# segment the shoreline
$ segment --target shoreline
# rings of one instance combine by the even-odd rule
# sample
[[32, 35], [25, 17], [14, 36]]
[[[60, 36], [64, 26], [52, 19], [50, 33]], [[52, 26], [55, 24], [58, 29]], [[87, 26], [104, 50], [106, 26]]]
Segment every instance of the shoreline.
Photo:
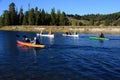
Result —
[[120, 26], [2, 26], [4, 27], [0, 27], [0, 30], [7, 31], [17, 31], [32, 32], [40, 32], [42, 30], [44, 32], [49, 32], [51, 30], [53, 32], [70, 32], [85, 33], [90, 33], [94, 34], [98, 33], [98, 34], [102, 32], [102, 33], [109, 34], [120, 34]]

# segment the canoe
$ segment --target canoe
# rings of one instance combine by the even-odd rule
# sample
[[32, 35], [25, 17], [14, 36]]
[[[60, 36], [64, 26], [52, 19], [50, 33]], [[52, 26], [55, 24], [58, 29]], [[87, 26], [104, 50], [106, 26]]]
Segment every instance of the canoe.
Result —
[[89, 39], [94, 40], [109, 40], [109, 38], [103, 38], [92, 36], [90, 37], [89, 38]]
[[36, 35], [38, 36], [49, 37], [54, 37], [54, 34], [41, 34], [37, 33]]
[[64, 36], [75, 37], [79, 37], [79, 34], [70, 34], [72, 35], [68, 34], [61, 34]]
[[27, 42], [23, 42], [18, 40], [17, 41], [18, 44], [30, 47], [34, 47], [43, 48], [45, 47], [45, 45], [37, 44], [32, 44]]

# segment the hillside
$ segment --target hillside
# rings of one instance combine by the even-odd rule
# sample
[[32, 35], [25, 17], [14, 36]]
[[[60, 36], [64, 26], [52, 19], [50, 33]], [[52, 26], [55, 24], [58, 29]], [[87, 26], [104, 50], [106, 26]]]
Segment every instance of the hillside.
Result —
[[90, 14], [81, 16], [76, 14], [74, 15], [71, 14], [70, 16], [69, 14], [67, 15], [69, 20], [71, 23], [71, 25], [78, 26], [120, 26], [120, 12], [115, 12], [117, 13], [108, 14], [102, 15], [104, 14]]

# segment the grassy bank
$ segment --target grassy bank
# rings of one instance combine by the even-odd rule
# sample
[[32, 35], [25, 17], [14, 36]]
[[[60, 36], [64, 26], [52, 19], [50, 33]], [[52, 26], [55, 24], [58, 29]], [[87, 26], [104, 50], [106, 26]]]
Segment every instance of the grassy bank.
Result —
[[52, 30], [52, 32], [67, 32], [71, 31], [71, 32], [75, 31], [79, 33], [100, 33], [101, 32], [109, 34], [120, 34], [120, 26], [3, 26], [5, 27], [1, 27], [0, 30], [13, 31], [23, 31], [36, 32], [40, 32], [42, 30], [46, 32], [50, 32], [48, 31]]

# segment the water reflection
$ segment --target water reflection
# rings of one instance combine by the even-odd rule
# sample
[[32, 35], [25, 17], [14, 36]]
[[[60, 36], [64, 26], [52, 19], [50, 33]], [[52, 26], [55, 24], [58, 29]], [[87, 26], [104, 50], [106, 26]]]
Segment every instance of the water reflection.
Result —
[[49, 41], [51, 45], [52, 44], [54, 43], [54, 38], [53, 37], [49, 37]]
[[[25, 46], [18, 44], [17, 43], [17, 47], [19, 51], [19, 53], [25, 54], [24, 53], [26, 54], [27, 52], [27, 55], [31, 55], [33, 56], [31, 57], [33, 61], [32, 61], [35, 65], [37, 62], [37, 53], [39, 53], [39, 50], [42, 48], [36, 48]], [[29, 53], [30, 54], [28, 54], [28, 53]]]
[[18, 49], [21, 51], [25, 51], [25, 52], [29, 50], [31, 47], [26, 46], [19, 44], [17, 44]]
[[103, 40], [99, 40], [100, 43], [104, 43], [104, 41]]
[[37, 63], [37, 57], [36, 53], [38, 49], [39, 48], [33, 48], [34, 60], [33, 64], [34, 63]]
[[[73, 80], [86, 79], [95, 80], [99, 80], [103, 78], [106, 78], [103, 80], [118, 80], [119, 76], [120, 56], [119, 51], [120, 53], [120, 37], [118, 36], [111, 36], [110, 39], [116, 39], [114, 40], [105, 41], [93, 40], [89, 40], [88, 36], [92, 36], [90, 34], [80, 35], [79, 38], [67, 37], [61, 36], [61, 33], [56, 35], [54, 38], [43, 37], [39, 37], [39, 40], [41, 43], [46, 45], [46, 48], [42, 49], [41, 48], [37, 49], [36, 48], [28, 47], [20, 45], [15, 45], [18, 43], [15, 41], [19, 39], [22, 40], [22, 35], [26, 35], [31, 38], [33, 37], [35, 33], [21, 32], [6, 32], [4, 33], [0, 32], [0, 71], [1, 77], [0, 75], [0, 80], [9, 80], [7, 79], [14, 80], [19, 80], [23, 79], [36, 80], [40, 79], [43, 80], [49, 80], [49, 78], [52, 80], [60, 80], [58, 79], [65, 80], [71, 79]], [[17, 34], [18, 37], [14, 36]], [[104, 77], [102, 74], [104, 74], [105, 73]], [[59, 72], [61, 73], [56, 73]]]
[[38, 38], [41, 44], [44, 43], [50, 44], [54, 44], [54, 37], [43, 37], [42, 36], [38, 37]]

